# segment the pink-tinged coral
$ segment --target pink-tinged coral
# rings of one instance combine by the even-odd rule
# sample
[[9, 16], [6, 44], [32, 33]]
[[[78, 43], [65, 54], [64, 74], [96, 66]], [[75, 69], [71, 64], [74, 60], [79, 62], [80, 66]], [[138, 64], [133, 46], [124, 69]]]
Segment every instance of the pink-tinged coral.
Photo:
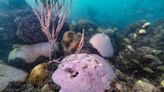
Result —
[[115, 75], [114, 71], [111, 65], [103, 58], [95, 54], [88, 54], [82, 53], [80, 54], [74, 54], [70, 55], [63, 59], [61, 64], [59, 64], [58, 69], [53, 73], [52, 78], [54, 82], [60, 86], [61, 86], [60, 92], [103, 92], [106, 90], [110, 89], [110, 84], [112, 79], [114, 79]]
[[106, 34], [100, 33], [95, 35], [90, 39], [89, 43], [92, 44], [92, 45], [99, 53], [101, 55], [104, 57], [109, 58], [113, 56], [114, 54], [114, 50], [110, 39]]
[[[54, 44], [58, 37], [58, 35], [62, 28], [69, 13], [71, 6], [71, 4], [72, 0], [54, 0], [56, 1], [52, 0], [42, 0], [42, 5], [39, 5], [38, 0], [35, 0], [37, 7], [36, 7], [34, 12], [35, 12], [38, 18], [41, 25], [42, 32], [45, 34], [48, 40], [48, 41], [51, 45], [50, 53], [49, 57], [49, 61], [53, 61], [52, 60], [51, 56], [53, 51], [52, 49]], [[52, 23], [52, 28], [50, 26]], [[52, 30], [50, 31], [51, 28]]]

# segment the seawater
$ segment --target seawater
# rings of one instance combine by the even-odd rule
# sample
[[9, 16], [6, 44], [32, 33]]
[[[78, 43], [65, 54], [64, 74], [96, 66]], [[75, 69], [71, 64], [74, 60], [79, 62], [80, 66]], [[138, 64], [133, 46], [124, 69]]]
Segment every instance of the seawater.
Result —
[[[70, 17], [72, 20], [76, 21], [80, 19], [88, 19], [98, 24], [99, 25], [112, 26], [116, 26], [122, 28], [128, 27], [127, 26], [127, 25], [133, 22], [140, 20], [146, 20], [152, 22], [163, 19], [164, 17], [164, 0], [71, 0], [73, 1], [72, 6]], [[35, 0], [26, 0], [30, 5], [35, 6]]]

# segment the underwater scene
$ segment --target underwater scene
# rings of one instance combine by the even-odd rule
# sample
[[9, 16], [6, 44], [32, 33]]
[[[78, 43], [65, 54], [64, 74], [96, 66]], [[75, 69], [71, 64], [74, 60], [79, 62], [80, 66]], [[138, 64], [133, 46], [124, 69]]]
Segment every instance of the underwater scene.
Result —
[[164, 92], [164, 0], [0, 0], [0, 92]]

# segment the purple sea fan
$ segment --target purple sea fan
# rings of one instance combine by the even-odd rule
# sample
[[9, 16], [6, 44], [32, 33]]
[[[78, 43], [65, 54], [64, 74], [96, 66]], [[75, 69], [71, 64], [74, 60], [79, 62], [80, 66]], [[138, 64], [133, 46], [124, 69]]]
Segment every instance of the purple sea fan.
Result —
[[61, 64], [59, 64], [58, 69], [53, 73], [52, 78], [54, 82], [60, 86], [61, 86], [60, 92], [103, 92], [108, 89], [110, 89], [110, 84], [112, 80], [113, 79], [115, 78], [115, 74], [113, 69], [111, 65], [103, 58], [95, 54], [88, 54], [83, 53], [79, 54], [74, 54], [70, 55], [63, 59]]

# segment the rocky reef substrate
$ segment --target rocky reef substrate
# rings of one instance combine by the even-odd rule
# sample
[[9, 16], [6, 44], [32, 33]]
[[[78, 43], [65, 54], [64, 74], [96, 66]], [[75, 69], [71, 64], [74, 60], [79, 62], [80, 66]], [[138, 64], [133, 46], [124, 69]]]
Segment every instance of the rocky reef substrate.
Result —
[[[140, 92], [162, 92], [163, 90], [162, 82], [164, 77], [163, 71], [164, 55], [163, 48], [164, 44], [161, 44], [164, 42], [163, 38], [164, 28], [164, 21], [158, 21], [148, 26], [150, 27], [144, 28], [146, 32], [142, 33], [139, 32], [142, 27], [146, 21], [140, 21], [133, 24], [132, 24], [122, 33], [119, 31], [105, 31], [108, 29], [103, 29], [103, 30], [97, 27], [95, 34], [97, 33], [101, 33], [101, 31], [107, 34], [111, 38], [114, 49], [116, 48], [114, 57], [110, 58], [111, 63], [114, 65], [116, 74], [116, 78], [111, 84], [112, 89], [107, 91], [109, 92], [133, 92], [131, 91]], [[5, 92], [10, 92], [10, 90], [16, 90], [13, 92], [17, 92], [17, 90], [24, 92], [36, 91], [41, 92], [47, 92], [49, 91], [44, 91], [42, 90], [47, 90], [51, 91], [58, 92], [60, 88], [61, 87], [55, 84], [54, 84], [51, 78], [52, 74], [57, 68], [58, 65], [55, 63], [51, 63], [53, 64], [48, 65], [47, 69], [48, 71], [48, 76], [44, 81], [44, 82], [37, 84], [33, 84], [26, 82], [13, 82], [8, 85], [4, 91]], [[85, 36], [86, 39], [88, 39], [92, 36], [88, 35], [90, 36]], [[88, 32], [87, 28], [86, 30], [86, 34]], [[115, 45], [119, 45], [120, 46], [115, 46]], [[111, 29], [109, 30], [113, 30], [115, 29]], [[85, 50], [85, 45], [84, 48]]]
[[[163, 88], [164, 82], [164, 21], [159, 21], [152, 23], [144, 20], [138, 21], [129, 25], [127, 29], [123, 31], [118, 29], [114, 27], [106, 28], [100, 27], [95, 23], [88, 20], [83, 19], [78, 22], [72, 25], [68, 23], [65, 24], [61, 32], [59, 37], [58, 42], [62, 45], [61, 41], [65, 31], [73, 31], [77, 33], [80, 32], [84, 29], [85, 31], [85, 44], [81, 51], [81, 52], [91, 54], [98, 54], [98, 51], [94, 50], [88, 40], [94, 35], [98, 33], [103, 33], [109, 36], [114, 49], [114, 56], [109, 58], [105, 58], [113, 65], [116, 73], [116, 78], [111, 82], [110, 87], [111, 85], [111, 90], [106, 90], [105, 92], [164, 92], [164, 86]], [[7, 81], [5, 86], [5, 88], [3, 84], [3, 92], [58, 92], [61, 88], [60, 86], [54, 83], [51, 77], [53, 73], [57, 68], [59, 64], [55, 63], [45, 64], [48, 59], [44, 57], [39, 58], [35, 60], [35, 63], [29, 64], [25, 63], [20, 63], [24, 60], [16, 60], [12, 62], [20, 64], [15, 65], [13, 64], [10, 66], [6, 65], [7, 58], [8, 54], [12, 49], [12, 45], [16, 43], [23, 44], [33, 44], [41, 42], [47, 41], [45, 36], [41, 31], [39, 22], [37, 18], [33, 13], [31, 7], [23, 0], [22, 1], [23, 6], [19, 5], [16, 3], [10, 2], [13, 0], [2, 0], [1, 3], [3, 7], [0, 11], [0, 43], [2, 43], [0, 47], [1, 60], [0, 61], [0, 80], [1, 76], [5, 79], [5, 72], [1, 69], [7, 69], [10, 72], [15, 69], [15, 71], [22, 72], [24, 73], [23, 77], [18, 78], [14, 80]], [[66, 57], [65, 53], [62, 49], [59, 56], [54, 58], [61, 58], [58, 60], [62, 60], [65, 56]], [[29, 78], [30, 74], [30, 71], [37, 74]], [[9, 78], [12, 79], [13, 75], [15, 77], [14, 72], [12, 77], [12, 73]], [[21, 66], [21, 64], [26, 67], [17, 67], [17, 65]], [[34, 69], [41, 70], [36, 73]], [[43, 76], [40, 72], [44, 72], [45, 75]], [[36, 82], [29, 82], [29, 80], [33, 80]], [[19, 0], [15, 0], [14, 2], [19, 2]], [[45, 80], [37, 80], [37, 78]], [[6, 68], [2, 65], [8, 66]]]
[[[122, 47], [117, 56], [115, 57], [114, 62], [115, 60], [114, 64], [118, 73], [118, 80], [122, 80], [121, 81], [124, 86], [124, 82], [127, 86], [127, 83], [133, 90], [137, 85], [137, 88], [141, 88], [139, 89], [135, 89], [138, 90], [134, 92], [159, 92], [163, 90], [162, 86], [161, 88], [161, 83], [164, 79], [163, 66], [164, 68], [164, 57], [163, 59], [164, 51], [163, 49], [164, 45], [164, 41], [163, 37], [164, 33], [164, 21], [158, 21], [147, 26], [148, 27], [143, 29], [142, 26], [147, 22], [145, 21], [139, 21], [135, 23], [130, 25], [123, 35], [122, 37], [121, 44]], [[146, 91], [142, 90], [144, 87], [149, 89], [151, 90]], [[131, 83], [136, 84], [134, 85], [130, 85]], [[137, 84], [137, 82], [138, 81], [141, 83]], [[127, 92], [132, 92], [130, 91], [129, 91]]]

